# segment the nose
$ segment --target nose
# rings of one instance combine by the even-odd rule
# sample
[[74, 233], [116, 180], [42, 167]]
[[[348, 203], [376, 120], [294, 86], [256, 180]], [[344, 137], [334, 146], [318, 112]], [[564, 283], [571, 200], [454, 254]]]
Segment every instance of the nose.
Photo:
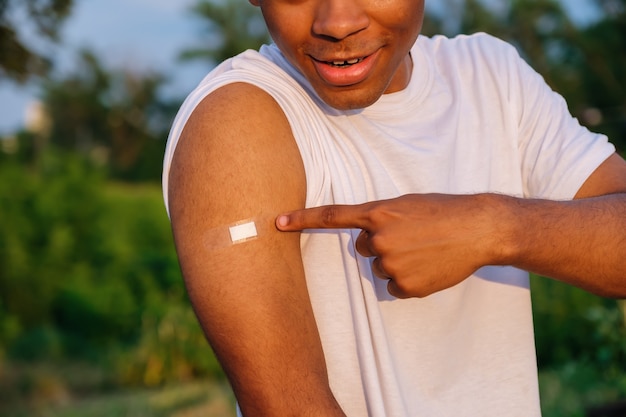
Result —
[[312, 29], [315, 35], [329, 37], [336, 40], [340, 40], [360, 31], [369, 25], [369, 18], [363, 6], [363, 0], [319, 0], [319, 5], [317, 9]]

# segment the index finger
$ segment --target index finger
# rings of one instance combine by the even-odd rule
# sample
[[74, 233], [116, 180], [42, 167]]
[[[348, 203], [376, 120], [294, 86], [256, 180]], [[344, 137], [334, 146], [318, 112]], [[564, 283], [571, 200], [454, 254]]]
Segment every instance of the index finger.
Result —
[[300, 231], [306, 229], [326, 229], [349, 228], [367, 229], [370, 224], [367, 212], [367, 203], [356, 205], [330, 205], [298, 210], [279, 215], [276, 219], [276, 227], [282, 231]]

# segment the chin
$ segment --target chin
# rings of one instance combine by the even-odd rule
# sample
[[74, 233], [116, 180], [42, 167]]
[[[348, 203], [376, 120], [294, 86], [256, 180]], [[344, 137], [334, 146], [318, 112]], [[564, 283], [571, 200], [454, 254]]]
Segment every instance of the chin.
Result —
[[332, 108], [339, 110], [356, 110], [368, 107], [376, 102], [380, 98], [382, 94], [373, 94], [367, 95], [357, 94], [359, 95], [352, 94], [348, 91], [343, 92], [337, 92], [330, 94], [318, 94], [323, 101]]

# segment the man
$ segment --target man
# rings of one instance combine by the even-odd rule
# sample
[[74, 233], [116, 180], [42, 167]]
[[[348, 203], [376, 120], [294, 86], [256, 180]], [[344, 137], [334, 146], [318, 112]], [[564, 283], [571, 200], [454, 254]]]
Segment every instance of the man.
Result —
[[[251, 0], [262, 12], [275, 45], [245, 53], [218, 66], [186, 100], [172, 128], [165, 157], [164, 189], [183, 275], [192, 303], [208, 339], [229, 378], [244, 416], [533, 416], [540, 415], [529, 288], [528, 269], [607, 296], [625, 296], [626, 165], [605, 138], [582, 129], [568, 113], [565, 103], [518, 57], [513, 48], [484, 34], [452, 39], [419, 37], [424, 11], [424, 0]], [[302, 212], [300, 208], [331, 206]]]

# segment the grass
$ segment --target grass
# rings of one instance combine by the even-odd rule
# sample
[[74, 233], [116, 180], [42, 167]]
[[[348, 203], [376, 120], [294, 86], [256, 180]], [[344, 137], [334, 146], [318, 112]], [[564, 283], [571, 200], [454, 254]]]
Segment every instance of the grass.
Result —
[[97, 395], [93, 397], [77, 398], [67, 398], [55, 406], [43, 405], [5, 411], [4, 417], [175, 417], [232, 417], [236, 416], [233, 396], [228, 386], [224, 384], [207, 381], [198, 381], [174, 386], [168, 386], [158, 389], [130, 391]]
[[[4, 417], [235, 417], [234, 397], [227, 383], [223, 381], [208, 379], [165, 386], [160, 388], [111, 391], [96, 391], [90, 390], [82, 395], [64, 385], [49, 372], [39, 370], [37, 379], [25, 401], [14, 403], [12, 407], [0, 406], [0, 414]], [[541, 391], [543, 417], [585, 417], [585, 410], [592, 406], [611, 404], [624, 399], [621, 394], [626, 384], [626, 378], [622, 375], [602, 376], [592, 367], [576, 364], [572, 364], [563, 368], [542, 371], [539, 376]], [[82, 372], [80, 376], [90, 376]]]

